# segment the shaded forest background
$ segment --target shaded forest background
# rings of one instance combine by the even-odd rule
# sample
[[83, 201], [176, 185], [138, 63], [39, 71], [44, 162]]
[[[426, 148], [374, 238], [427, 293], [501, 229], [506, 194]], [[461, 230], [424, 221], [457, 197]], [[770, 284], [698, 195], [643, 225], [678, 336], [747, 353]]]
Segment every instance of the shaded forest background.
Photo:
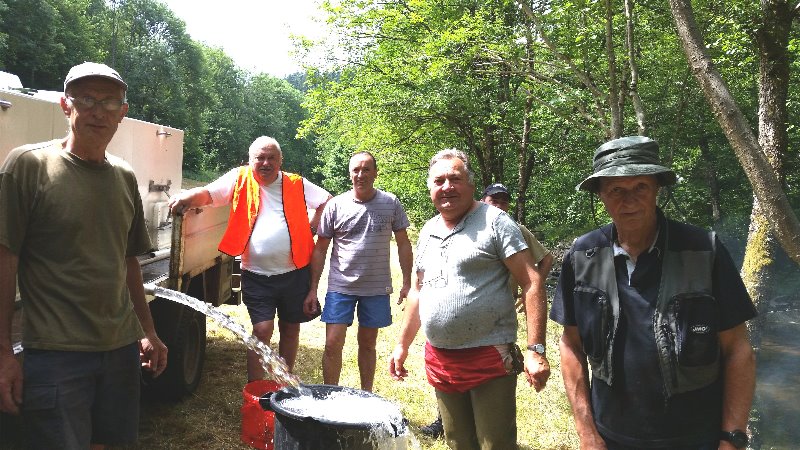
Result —
[[[0, 70], [15, 73], [28, 88], [58, 90], [70, 66], [85, 60], [103, 61], [117, 68], [129, 84], [130, 117], [185, 129], [184, 168], [188, 177], [206, 180], [244, 161], [248, 144], [259, 135], [272, 135], [282, 143], [287, 170], [298, 171], [336, 194], [347, 189], [346, 163], [350, 153], [366, 149], [377, 155], [380, 167], [379, 187], [398, 194], [417, 226], [434, 214], [424, 183], [428, 158], [443, 147], [456, 147], [469, 152], [481, 186], [501, 181], [511, 188], [516, 218], [543, 233], [547, 242], [565, 242], [608, 219], [588, 195], [573, 188], [591, 169], [592, 151], [607, 138], [642, 133], [659, 141], [663, 160], [680, 175], [680, 181], [662, 201], [669, 216], [718, 230], [737, 261], [742, 261], [749, 236], [752, 241], [753, 188], [696, 80], [678, 37], [669, 2], [664, 0], [396, 0], [385, 2], [346, 0], [320, 2], [332, 34], [324, 42], [296, 39], [299, 54], [323, 53], [327, 58], [309, 61], [304, 72], [281, 78], [245, 71], [220, 49], [193, 40], [174, 13], [157, 0], [0, 0]], [[768, 6], [787, 27], [784, 47], [788, 71], [781, 80], [786, 86], [782, 124], [786, 138], [777, 157], [779, 182], [793, 210], [800, 208], [798, 189], [800, 91], [797, 55], [800, 44], [796, 5], [780, 0], [697, 0], [690, 3], [709, 54], [754, 133], [758, 134], [764, 30], [774, 28]], [[757, 267], [777, 267], [770, 281], [796, 267], [774, 242], [754, 260]], [[766, 285], [762, 276], [753, 285]]]
[[304, 173], [312, 171], [318, 156], [311, 138], [295, 138], [298, 124], [306, 115], [301, 105], [303, 101], [303, 77], [300, 73], [283, 79], [243, 70], [223, 51], [193, 40], [187, 33], [184, 22], [161, 2], [150, 0], [0, 0], [0, 69], [18, 75], [26, 88], [62, 91], [64, 77], [71, 66], [84, 61], [105, 62], [118, 70], [129, 85], [128, 97], [130, 117], [185, 130], [184, 167], [194, 178], [207, 179], [246, 160], [248, 147], [255, 137], [268, 134], [279, 140], [286, 154], [287, 167]]

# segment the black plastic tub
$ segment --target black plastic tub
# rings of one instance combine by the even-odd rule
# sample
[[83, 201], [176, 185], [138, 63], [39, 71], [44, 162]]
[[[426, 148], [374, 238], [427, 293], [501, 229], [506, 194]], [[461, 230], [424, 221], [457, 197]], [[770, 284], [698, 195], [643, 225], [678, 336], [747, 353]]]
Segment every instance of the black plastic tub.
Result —
[[[290, 404], [301, 396], [294, 389], [283, 389], [267, 394], [259, 400], [262, 408], [275, 412], [274, 443], [275, 450], [359, 450], [393, 448], [405, 448], [402, 444], [395, 446], [394, 441], [400, 441], [407, 432], [407, 422], [400, 413], [382, 416], [377, 412], [367, 420], [356, 422], [348, 418], [348, 411], [342, 411], [341, 419], [329, 410], [322, 418], [314, 408], [304, 409], [297, 409]], [[353, 396], [355, 407], [360, 399], [380, 400], [388, 405], [392, 404], [376, 394], [346, 387], [327, 385], [304, 385], [311, 393], [313, 400], [321, 403], [332, 395], [345, 396]]]

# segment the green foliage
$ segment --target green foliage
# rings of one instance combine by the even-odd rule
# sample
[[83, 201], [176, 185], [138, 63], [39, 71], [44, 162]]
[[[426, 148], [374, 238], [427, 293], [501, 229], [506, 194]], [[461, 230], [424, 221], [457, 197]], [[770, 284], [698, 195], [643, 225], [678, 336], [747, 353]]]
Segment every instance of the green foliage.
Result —
[[[218, 174], [245, 161], [248, 145], [259, 135], [272, 135], [282, 144], [286, 170], [299, 172], [336, 194], [349, 188], [345, 165], [352, 152], [367, 150], [376, 155], [380, 169], [377, 186], [399, 195], [416, 225], [435, 214], [424, 183], [429, 157], [442, 148], [456, 147], [469, 152], [478, 187], [500, 180], [511, 189], [521, 221], [544, 232], [549, 240], [567, 240], [596, 225], [590, 197], [573, 189], [591, 170], [592, 152], [610, 133], [612, 90], [619, 90], [623, 134], [637, 134], [638, 126], [629, 95], [631, 91], [630, 55], [625, 40], [625, 16], [621, 4], [611, 2], [611, 54], [606, 50], [606, 3], [595, 0], [547, 0], [525, 3], [507, 0], [373, 2], [366, 0], [333, 0], [322, 3], [333, 32], [322, 53], [330, 56], [329, 65], [279, 79], [242, 70], [221, 50], [192, 41], [182, 21], [157, 0], [0, 0], [0, 69], [19, 75], [26, 87], [59, 90], [67, 68], [84, 60], [104, 61], [117, 68], [129, 82], [130, 116], [185, 129], [184, 168], [200, 174]], [[669, 214], [740, 238], [748, 222], [752, 193], [740, 167], [693, 78], [677, 40], [666, 1], [639, 0], [633, 9], [634, 56], [639, 76], [636, 90], [644, 106], [646, 134], [660, 142], [663, 160], [678, 172], [682, 180], [674, 189], [675, 202], [666, 206]], [[751, 123], [756, 124], [759, 57], [753, 40], [762, 14], [757, 3], [744, 0], [700, 0], [692, 3], [713, 59]], [[788, 107], [789, 150], [785, 156], [785, 188], [793, 205], [800, 209], [800, 133], [795, 125], [800, 117], [798, 60], [793, 56]], [[721, 193], [722, 217], [716, 225], [712, 221], [706, 172], [714, 167]], [[800, 29], [793, 28], [788, 54], [797, 55]], [[709, 155], [699, 153], [699, 142], [708, 142]], [[309, 40], [297, 37], [298, 46], [312, 46]], [[611, 83], [610, 68], [616, 69], [616, 85]]]
[[[8, 42], [8, 33], [0, 26], [0, 55], [5, 55], [7, 50]], [[8, 18], [6, 14], [9, 8], [5, 0], [0, 0], [0, 23], [5, 23]], [[0, 57], [0, 67], [5, 67], [5, 61], [4, 63], [5, 56]]]
[[293, 87], [304, 94], [307, 90], [306, 78], [306, 74], [303, 72], [296, 72], [298, 73], [293, 73], [286, 76], [286, 81]]
[[[453, 146], [468, 151], [478, 175], [478, 188], [496, 180], [507, 184], [523, 203], [517, 205], [526, 224], [546, 232], [548, 239], [569, 239], [595, 225], [589, 195], [573, 192], [573, 187], [591, 171], [592, 152], [608, 136], [611, 117], [610, 91], [619, 89], [623, 135], [636, 134], [638, 124], [630, 98], [631, 62], [636, 62], [639, 79], [635, 88], [644, 106], [646, 134], [660, 142], [663, 162], [674, 167], [683, 180], [674, 190], [676, 201], [666, 206], [669, 214], [705, 226], [714, 226], [741, 239], [748, 219], [752, 193], [740, 167], [693, 78], [677, 40], [667, 3], [653, 0], [636, 1], [633, 19], [634, 47], [629, 54], [625, 38], [625, 18], [621, 4], [612, 4], [611, 55], [606, 48], [605, 2], [584, 0], [532, 2], [532, 14], [524, 13], [518, 2], [495, 0], [444, 3], [427, 0], [381, 3], [356, 0], [324, 2], [334, 34], [329, 49], [340, 57], [325, 71], [311, 70], [305, 104], [310, 113], [300, 133], [316, 133], [331, 187], [340, 183], [329, 176], [334, 165], [342, 165], [342, 154], [364, 149], [389, 158], [397, 176], [378, 178], [390, 188], [408, 195], [408, 208], [414, 217], [427, 218], [433, 213], [423, 183], [427, 159], [437, 150]], [[713, 57], [742, 107], [756, 123], [758, 56], [752, 40], [760, 11], [754, 2], [705, 0], [693, 3]], [[716, 225], [712, 222], [706, 171], [713, 166], [721, 189], [722, 217]], [[789, 99], [796, 117], [799, 104], [795, 82]], [[699, 157], [698, 148], [700, 141], [709, 142], [710, 157]], [[609, 69], [616, 69], [617, 85], [612, 85]], [[797, 165], [797, 151], [786, 160]]]
[[[158, 0], [0, 0], [0, 69], [19, 75], [24, 86], [37, 89], [61, 90], [64, 76], [70, 67], [85, 60], [105, 62], [118, 70], [129, 85], [128, 97], [130, 117], [184, 129], [184, 168], [197, 173], [220, 173], [245, 161], [249, 144], [259, 135], [272, 135], [282, 144], [287, 169], [314, 176], [318, 153], [312, 139], [296, 137], [298, 123], [306, 117], [302, 108], [303, 94], [287, 82], [264, 74], [251, 74], [241, 69], [221, 50], [209, 48], [192, 40], [186, 32], [185, 24]], [[302, 75], [294, 74], [293, 79], [299, 87], [304, 83]]]
[[61, 90], [64, 75], [73, 64], [84, 60], [97, 59], [100, 55], [96, 49], [94, 38], [95, 24], [85, 17], [86, 12], [92, 10], [98, 2], [87, 0], [5, 0], [0, 6], [0, 69], [18, 75], [24, 86], [36, 87], [40, 89]]
[[206, 88], [209, 95], [208, 103], [204, 109], [202, 118], [207, 127], [202, 143], [203, 152], [198, 167], [219, 171], [231, 168], [247, 160], [247, 150], [252, 139], [249, 134], [242, 133], [245, 105], [245, 86], [247, 74], [236, 66], [233, 60], [220, 49], [204, 47], [202, 49], [207, 71]]
[[118, 68], [129, 84], [130, 116], [148, 121], [185, 129], [184, 162], [189, 167], [196, 166], [199, 158], [201, 137], [205, 131], [205, 124], [200, 120], [208, 98], [201, 81], [205, 74], [201, 50], [186, 33], [185, 24], [161, 3], [151, 0], [127, 0], [114, 2], [113, 8], [107, 11], [111, 31], [103, 43], [110, 49], [108, 63]]
[[[493, 106], [506, 90], [506, 81], [500, 77], [482, 75], [477, 56], [489, 32], [493, 38], [501, 29], [500, 19], [487, 11], [460, 4], [450, 4], [440, 8], [426, 2], [414, 2], [412, 9], [403, 4], [370, 5], [364, 2], [350, 1], [329, 9], [336, 14], [331, 18], [340, 35], [339, 47], [349, 50], [347, 63], [335, 69], [336, 77], [313, 72], [307, 83], [312, 87], [305, 102], [311, 116], [304, 124], [303, 132], [314, 132], [320, 137], [321, 151], [328, 152], [368, 150], [388, 160], [389, 164], [382, 164], [381, 181], [389, 189], [409, 195], [407, 207], [413, 217], [429, 217], [432, 212], [423, 181], [429, 157], [441, 148], [456, 146], [466, 149], [476, 156], [474, 166], [491, 167], [491, 173], [483, 179], [502, 178], [504, 156], [512, 156], [510, 145], [493, 148], [486, 154], [478, 147], [481, 140], [508, 142], [496, 138], [499, 117], [505, 114], [505, 105], [496, 110]], [[402, 176], [385, 177], [390, 173]]]

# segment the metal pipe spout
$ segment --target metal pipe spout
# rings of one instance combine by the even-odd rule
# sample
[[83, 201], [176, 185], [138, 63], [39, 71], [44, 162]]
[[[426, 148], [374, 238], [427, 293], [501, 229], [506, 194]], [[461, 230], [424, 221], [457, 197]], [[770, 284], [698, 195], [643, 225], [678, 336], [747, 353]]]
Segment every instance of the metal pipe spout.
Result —
[[155, 291], [156, 285], [152, 283], [147, 283], [143, 284], [145, 294], [148, 295], [155, 295]]

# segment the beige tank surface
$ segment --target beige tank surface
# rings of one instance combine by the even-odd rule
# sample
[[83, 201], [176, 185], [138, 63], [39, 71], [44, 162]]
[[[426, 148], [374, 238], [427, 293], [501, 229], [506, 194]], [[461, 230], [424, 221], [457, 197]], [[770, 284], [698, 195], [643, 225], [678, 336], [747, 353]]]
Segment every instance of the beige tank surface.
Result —
[[[158, 232], [169, 221], [167, 203], [169, 194], [181, 191], [183, 131], [125, 117], [108, 147], [108, 152], [123, 159], [131, 165], [137, 175], [138, 185], [152, 239], [159, 249], [169, 248], [170, 237]], [[0, 90], [0, 156], [3, 161], [11, 150], [21, 145], [47, 141], [63, 137], [67, 134], [67, 121], [58, 101], [60, 93], [37, 93], [37, 97], [19, 92]]]

